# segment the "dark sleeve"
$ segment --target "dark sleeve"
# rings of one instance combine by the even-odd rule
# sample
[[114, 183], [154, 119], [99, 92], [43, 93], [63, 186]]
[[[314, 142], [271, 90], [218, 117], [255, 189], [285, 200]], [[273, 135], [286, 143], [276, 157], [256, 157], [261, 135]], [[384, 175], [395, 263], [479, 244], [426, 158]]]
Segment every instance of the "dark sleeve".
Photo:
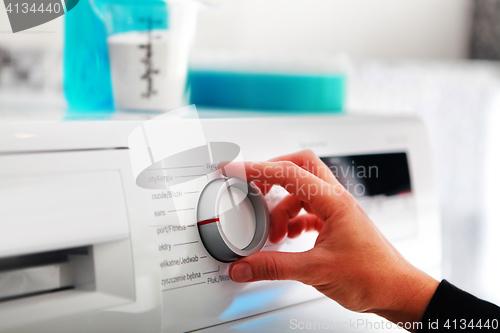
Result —
[[[418, 332], [464, 331], [496, 332], [500, 331], [500, 308], [493, 304], [478, 298], [454, 286], [444, 279], [438, 287], [429, 304], [421, 321], [422, 325]], [[470, 328], [471, 323], [474, 323], [474, 329]], [[445, 327], [447, 323], [450, 327]], [[483, 326], [487, 324], [489, 328]], [[478, 324], [482, 326], [480, 329]]]

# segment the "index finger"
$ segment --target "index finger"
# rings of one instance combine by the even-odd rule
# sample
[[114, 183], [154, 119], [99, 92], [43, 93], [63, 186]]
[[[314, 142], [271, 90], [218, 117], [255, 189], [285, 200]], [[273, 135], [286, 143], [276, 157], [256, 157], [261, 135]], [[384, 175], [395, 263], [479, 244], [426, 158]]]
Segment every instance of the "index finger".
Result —
[[310, 149], [306, 149], [298, 152], [274, 158], [269, 160], [270, 162], [285, 161], [289, 161], [306, 170], [323, 180], [330, 184], [335, 185], [339, 183], [337, 179], [334, 175], [329, 167]]
[[345, 211], [346, 206], [352, 205], [352, 198], [340, 183], [333, 185], [328, 183], [293, 163], [289, 161], [281, 161], [277, 162], [233, 162], [220, 167], [223, 174], [227, 176], [234, 176], [247, 179], [249, 181], [257, 181], [265, 184], [276, 185], [280, 185], [291, 194], [303, 201], [309, 203], [311, 207], [323, 220], [327, 220], [330, 216], [334, 215], [340, 210]]

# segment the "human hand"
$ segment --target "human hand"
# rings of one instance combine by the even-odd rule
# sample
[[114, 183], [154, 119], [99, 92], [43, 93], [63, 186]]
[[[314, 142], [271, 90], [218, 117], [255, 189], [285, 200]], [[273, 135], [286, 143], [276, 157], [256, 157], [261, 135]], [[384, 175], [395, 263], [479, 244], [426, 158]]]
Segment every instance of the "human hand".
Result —
[[[279, 185], [285, 188], [290, 194], [275, 207], [271, 214], [271, 229], [269, 238], [271, 242], [276, 243], [287, 237], [293, 238], [299, 236], [302, 232], [315, 230], [319, 232], [314, 248], [303, 253], [269, 252], [259, 252], [238, 260], [231, 265], [229, 272], [234, 282], [250, 282], [264, 280], [296, 280], [312, 286], [347, 309], [354, 311], [376, 313], [396, 323], [417, 322], [421, 319], [427, 306], [439, 283], [434, 279], [407, 262], [383, 235], [363, 210], [357, 201], [341, 185], [327, 166], [310, 149], [297, 153], [258, 163], [246, 162], [244, 166], [247, 181], [255, 181], [264, 192], [268, 191], [272, 185]], [[221, 167], [221, 171], [227, 176], [242, 176], [237, 174], [242, 168], [229, 164]], [[308, 214], [298, 215], [303, 207]]]

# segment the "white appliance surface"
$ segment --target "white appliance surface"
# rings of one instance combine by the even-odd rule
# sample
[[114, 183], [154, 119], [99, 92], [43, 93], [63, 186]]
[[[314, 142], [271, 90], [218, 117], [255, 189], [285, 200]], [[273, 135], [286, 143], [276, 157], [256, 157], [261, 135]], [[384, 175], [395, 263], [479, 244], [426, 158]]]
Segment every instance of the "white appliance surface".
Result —
[[[35, 260], [6, 272], [0, 271], [0, 332], [177, 332], [198, 330], [215, 331], [225, 330], [256, 331], [266, 327], [276, 332], [291, 330], [293, 323], [308, 321], [363, 319], [380, 320], [371, 315], [350, 313], [308, 286], [292, 281], [270, 281], [247, 284], [233, 284], [228, 275], [229, 264], [216, 261], [204, 248], [197, 229], [195, 212], [199, 194], [210, 177], [201, 177], [176, 185], [175, 189], [148, 189], [137, 186], [130, 159], [129, 135], [149, 117], [128, 114], [113, 115], [110, 120], [95, 120], [73, 117], [31, 120], [12, 117], [1, 119], [0, 129], [0, 270], [7, 259]], [[207, 139], [238, 144], [246, 161], [259, 161], [308, 148], [325, 157], [396, 153], [406, 153], [412, 189], [396, 195], [365, 197], [360, 201], [380, 228], [409, 261], [437, 278], [441, 275], [441, 244], [438, 199], [428, 135], [423, 123], [415, 117], [378, 117], [321, 115], [274, 117], [260, 114], [223, 112], [201, 110], [201, 123]], [[267, 243], [265, 251], [305, 251], [313, 246], [316, 234], [312, 233], [275, 245]], [[178, 165], [177, 169], [161, 171], [173, 179], [203, 173], [212, 166], [207, 162], [199, 165]], [[68, 256], [65, 262], [37, 262], [40, 252]], [[169, 141], [163, 145], [182, 146], [189, 140], [190, 132]], [[13, 281], [19, 281], [19, 297], [13, 297], [4, 288], [12, 289]], [[279, 195], [266, 197], [271, 209], [279, 199]], [[197, 120], [188, 115], [180, 121], [188, 125]]]

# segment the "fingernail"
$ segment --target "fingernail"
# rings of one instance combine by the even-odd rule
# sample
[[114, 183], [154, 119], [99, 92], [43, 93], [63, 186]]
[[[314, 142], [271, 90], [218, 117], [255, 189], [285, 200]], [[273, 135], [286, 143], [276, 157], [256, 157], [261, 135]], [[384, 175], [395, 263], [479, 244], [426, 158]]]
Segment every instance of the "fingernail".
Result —
[[246, 263], [239, 263], [241, 264], [236, 264], [233, 268], [231, 273], [231, 277], [234, 282], [246, 282], [252, 279], [253, 277], [252, 270], [250, 265]]

